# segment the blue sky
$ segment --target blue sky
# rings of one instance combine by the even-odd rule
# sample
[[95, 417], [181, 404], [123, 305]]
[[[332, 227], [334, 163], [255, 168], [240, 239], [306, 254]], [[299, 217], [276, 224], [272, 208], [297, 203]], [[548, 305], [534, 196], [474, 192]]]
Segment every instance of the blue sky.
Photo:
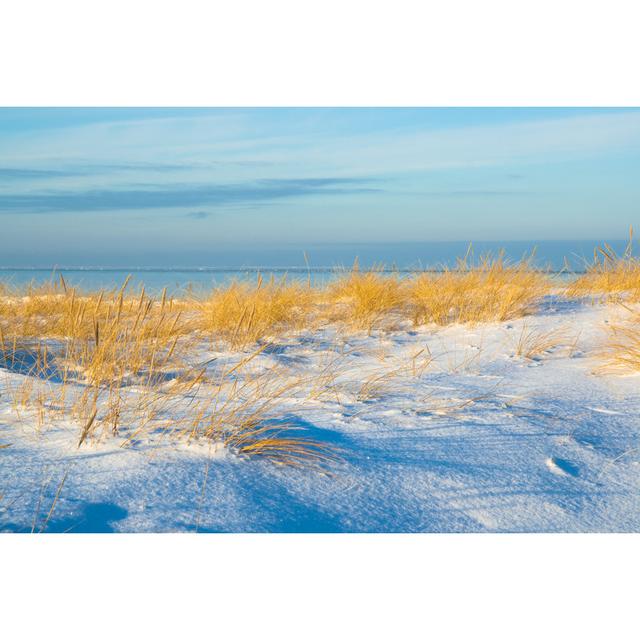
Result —
[[163, 259], [179, 263], [183, 257], [239, 246], [299, 246], [301, 250], [318, 243], [407, 242], [425, 241], [610, 239], [624, 237], [630, 223], [640, 228], [640, 109], [349, 108], [287, 109], [60, 108], [56, 109], [0, 109], [0, 212], [3, 241], [0, 265], [111, 263], [110, 256], [126, 264], [160, 264]]

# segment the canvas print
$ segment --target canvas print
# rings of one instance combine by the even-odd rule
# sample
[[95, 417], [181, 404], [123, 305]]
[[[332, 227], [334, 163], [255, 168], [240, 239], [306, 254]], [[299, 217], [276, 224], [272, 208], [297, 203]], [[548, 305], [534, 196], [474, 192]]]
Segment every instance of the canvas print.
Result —
[[2, 108], [0, 116], [0, 532], [15, 533], [221, 532], [426, 533], [447, 532], [640, 532], [640, 393], [640, 268], [633, 229], [640, 229], [640, 110], [628, 108], [468, 108]]

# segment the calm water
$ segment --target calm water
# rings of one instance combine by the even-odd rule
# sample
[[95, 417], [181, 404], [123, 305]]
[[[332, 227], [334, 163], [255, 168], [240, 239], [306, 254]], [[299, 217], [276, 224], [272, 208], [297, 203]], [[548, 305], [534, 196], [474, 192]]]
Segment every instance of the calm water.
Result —
[[[362, 268], [383, 264], [388, 268], [411, 272], [425, 269], [434, 270], [455, 266], [456, 258], [466, 255], [469, 245], [465, 242], [316, 245], [304, 251], [296, 247], [227, 249], [214, 252], [208, 256], [197, 256], [203, 266], [188, 263], [195, 257], [166, 257], [175, 267], [135, 267], [133, 261], [112, 266], [72, 266], [37, 265], [33, 267], [0, 267], [0, 280], [18, 286], [33, 283], [44, 283], [61, 274], [69, 284], [85, 289], [120, 287], [127, 275], [132, 274], [131, 286], [135, 289], [143, 283], [150, 292], [158, 292], [165, 286], [174, 294], [192, 287], [196, 290], [203, 290], [237, 279], [255, 281], [259, 272], [265, 277], [311, 280], [316, 285], [329, 281], [341, 267], [350, 267], [357, 256]], [[488, 252], [496, 253], [503, 249], [508, 260], [517, 261], [535, 249], [534, 266], [558, 272], [580, 272], [592, 258], [596, 241], [578, 241], [574, 242], [478, 242], [473, 244], [472, 260]], [[623, 240], [609, 242], [617, 252], [622, 253], [626, 244]]]

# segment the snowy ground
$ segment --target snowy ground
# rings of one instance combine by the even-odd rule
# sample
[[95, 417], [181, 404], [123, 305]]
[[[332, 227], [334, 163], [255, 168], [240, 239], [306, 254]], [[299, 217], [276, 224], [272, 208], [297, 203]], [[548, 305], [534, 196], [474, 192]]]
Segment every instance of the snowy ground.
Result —
[[[3, 386], [20, 373], [0, 372], [0, 447], [0, 478], [0, 531], [39, 531], [66, 475], [46, 531], [103, 532], [485, 532], [640, 531], [640, 395], [637, 375], [599, 374], [597, 350], [606, 336], [607, 322], [624, 312], [611, 306], [595, 305], [549, 297], [535, 316], [515, 321], [470, 327], [405, 329], [383, 334], [338, 337], [334, 328], [295, 336], [258, 356], [257, 366], [283, 365], [298, 373], [319, 370], [340, 343], [346, 353], [340, 363], [339, 394], [303, 404], [293, 397], [285, 401], [286, 415], [312, 437], [340, 447], [342, 458], [325, 471], [278, 466], [261, 459], [243, 459], [229, 452], [165, 442], [122, 448], [118, 439], [77, 449], [77, 435], [59, 426], [38, 433], [17, 421]], [[533, 360], [513, 355], [524, 324], [532, 332], [559, 331], [561, 343]], [[385, 372], [395, 372], [384, 384], [362, 384]], [[426, 347], [434, 357], [430, 365], [421, 371]], [[407, 366], [418, 352], [415, 369]]]

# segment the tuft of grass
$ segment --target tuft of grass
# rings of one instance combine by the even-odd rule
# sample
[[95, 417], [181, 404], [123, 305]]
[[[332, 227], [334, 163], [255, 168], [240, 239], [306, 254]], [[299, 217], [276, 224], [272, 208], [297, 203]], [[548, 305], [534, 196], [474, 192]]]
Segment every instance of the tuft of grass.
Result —
[[607, 243], [594, 249], [593, 261], [586, 266], [586, 272], [571, 283], [566, 290], [566, 296], [571, 297], [577, 297], [594, 296], [602, 302], [615, 303], [623, 301], [640, 302], [640, 260], [633, 256], [633, 228], [630, 226], [628, 243], [622, 255], [618, 255]]
[[529, 327], [525, 322], [522, 326], [520, 333], [514, 343], [514, 351], [516, 356], [532, 360], [539, 360], [556, 347], [563, 346], [567, 346], [570, 350], [570, 354], [575, 348], [575, 344], [577, 339], [569, 340], [565, 330], [561, 328], [548, 331], [540, 331]]
[[216, 289], [209, 297], [197, 304], [197, 328], [208, 334], [212, 340], [218, 339], [235, 349], [242, 349], [261, 340], [272, 339], [287, 332], [308, 326], [311, 320], [310, 310], [316, 298], [316, 293], [311, 287], [292, 282], [287, 282], [285, 278], [277, 282], [273, 277], [266, 283], [260, 275], [254, 287], [242, 282], [234, 282], [227, 286]]
[[408, 284], [408, 304], [413, 325], [434, 323], [440, 325], [502, 321], [513, 319], [532, 313], [540, 299], [550, 291], [550, 282], [545, 274], [532, 268], [532, 255], [514, 264], [507, 263], [502, 252], [497, 257], [483, 256], [477, 265], [470, 264], [467, 257], [459, 261], [456, 269], [448, 269], [441, 273], [423, 273]]
[[221, 371], [217, 380], [203, 383], [192, 401], [185, 408], [176, 402], [171, 413], [174, 423], [171, 428], [173, 435], [188, 442], [202, 440], [221, 444], [229, 450], [241, 455], [262, 457], [276, 463], [295, 466], [320, 465], [337, 459], [337, 449], [308, 437], [295, 435], [305, 430], [291, 421], [288, 417], [292, 404], [299, 408], [309, 396], [309, 379], [302, 377], [292, 376], [284, 369], [277, 367], [259, 371], [252, 370], [250, 364], [257, 355], [263, 351], [263, 346], [232, 367]]
[[406, 300], [404, 284], [396, 274], [383, 274], [381, 265], [362, 272], [356, 259], [350, 272], [343, 274], [328, 286], [323, 298], [327, 307], [326, 314], [329, 321], [338, 322], [347, 328], [366, 331], [370, 334], [392, 315], [402, 310]]
[[598, 355], [603, 359], [604, 363], [598, 370], [603, 373], [631, 373], [640, 372], [640, 313], [632, 311], [632, 315], [625, 321], [610, 325], [608, 339], [601, 349]]

